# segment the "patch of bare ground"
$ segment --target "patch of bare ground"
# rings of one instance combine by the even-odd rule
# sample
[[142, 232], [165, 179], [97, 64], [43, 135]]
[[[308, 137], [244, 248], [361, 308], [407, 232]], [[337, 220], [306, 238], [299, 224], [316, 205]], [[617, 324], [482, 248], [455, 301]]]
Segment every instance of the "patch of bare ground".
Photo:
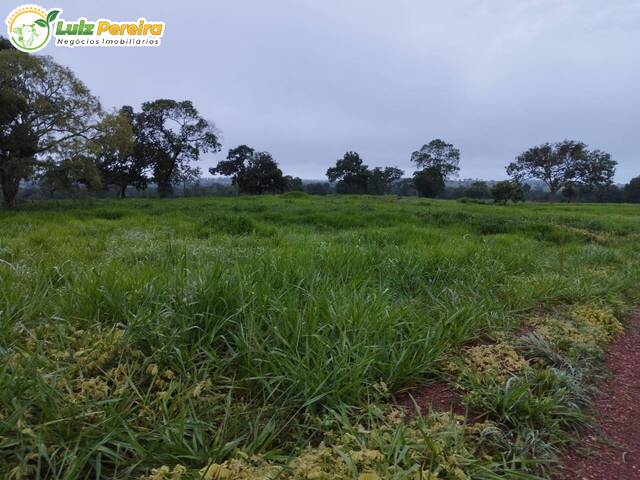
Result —
[[625, 334], [611, 345], [606, 356], [605, 365], [610, 374], [600, 387], [601, 393], [595, 398], [592, 410], [597, 423], [597, 434], [588, 436], [581, 447], [567, 452], [564, 458], [563, 466], [556, 479], [561, 480], [640, 480], [640, 311], [634, 318]]
[[395, 397], [395, 404], [405, 410], [408, 415], [415, 413], [416, 404], [419, 409], [421, 414], [427, 414], [430, 410], [441, 411], [452, 411], [454, 414], [465, 415], [465, 409], [463, 405], [459, 394], [446, 383], [442, 381], [436, 381], [407, 391], [400, 394]]

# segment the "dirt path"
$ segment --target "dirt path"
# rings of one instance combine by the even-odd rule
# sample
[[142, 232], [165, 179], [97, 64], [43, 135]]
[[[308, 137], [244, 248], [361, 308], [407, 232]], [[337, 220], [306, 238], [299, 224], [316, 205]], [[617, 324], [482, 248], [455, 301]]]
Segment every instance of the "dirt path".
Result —
[[611, 345], [605, 361], [606, 368], [611, 372], [611, 376], [601, 386], [602, 393], [594, 400], [593, 410], [601, 430], [602, 436], [591, 436], [586, 439], [584, 447], [586, 452], [579, 453], [575, 451], [568, 452], [564, 459], [564, 466], [557, 480], [640, 480], [640, 311], [632, 321], [629, 329], [624, 336]]

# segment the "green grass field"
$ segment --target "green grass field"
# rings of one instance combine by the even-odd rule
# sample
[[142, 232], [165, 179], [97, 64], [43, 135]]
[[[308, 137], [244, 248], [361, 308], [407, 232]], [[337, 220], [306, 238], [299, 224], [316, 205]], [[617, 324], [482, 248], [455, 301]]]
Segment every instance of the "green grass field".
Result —
[[[548, 476], [559, 449], [587, 423], [588, 388], [602, 350], [626, 312], [640, 297], [640, 205], [540, 205], [501, 206], [395, 197], [311, 197], [287, 193], [281, 196], [155, 200], [56, 202], [27, 205], [16, 211], [0, 211], [0, 478], [56, 479], [135, 478], [164, 479], [218, 478], [399, 479], [531, 478]], [[482, 412], [481, 420], [462, 419], [447, 412], [400, 420], [391, 395], [437, 379], [456, 386], [469, 410]], [[473, 368], [473, 355], [496, 354], [499, 372]], [[518, 337], [516, 332], [525, 323], [536, 326], [539, 334]]]

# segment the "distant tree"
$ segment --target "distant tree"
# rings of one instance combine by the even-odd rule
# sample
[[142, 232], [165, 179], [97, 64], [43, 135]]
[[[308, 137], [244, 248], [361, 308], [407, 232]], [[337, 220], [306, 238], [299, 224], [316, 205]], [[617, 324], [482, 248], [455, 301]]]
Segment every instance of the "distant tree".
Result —
[[0, 49], [0, 183], [5, 205], [14, 208], [21, 181], [31, 179], [42, 162], [39, 157], [62, 151], [68, 142], [89, 133], [93, 129], [96, 114], [100, 111], [99, 102], [71, 70], [54, 62], [51, 57], [28, 55], [11, 48]]
[[549, 201], [554, 201], [558, 192], [566, 186], [581, 186], [591, 188], [597, 188], [610, 184], [614, 174], [616, 162], [610, 159], [610, 155], [598, 150], [589, 151], [586, 144], [576, 141], [564, 140], [564, 141], [552, 144], [548, 143], [529, 149], [518, 156], [515, 161], [508, 165], [507, 172], [514, 180], [521, 182], [526, 179], [539, 179], [548, 187], [550, 194]]
[[219, 162], [216, 167], [209, 169], [211, 174], [218, 175], [231, 176], [233, 184], [238, 186], [241, 193], [255, 194], [270, 193], [279, 193], [287, 190], [287, 181], [270, 153], [266, 152], [257, 152], [252, 148], [245, 145], [241, 145], [228, 151], [227, 159]]
[[390, 192], [390, 189], [393, 184], [401, 179], [404, 174], [404, 171], [396, 167], [376, 167], [368, 174], [368, 185], [367, 189], [369, 194], [376, 195], [382, 195]]
[[517, 181], [532, 178], [540, 180], [548, 187], [551, 195], [551, 200], [555, 199], [556, 193], [575, 178], [575, 164], [586, 155], [586, 144], [579, 142], [566, 140], [555, 144], [546, 143], [539, 146], [533, 147], [519, 155], [507, 168], [507, 173]]
[[612, 184], [617, 162], [613, 161], [610, 154], [599, 150], [587, 151], [585, 155], [576, 162], [574, 169], [574, 182], [577, 182], [583, 189], [590, 190], [596, 190], [605, 188]]
[[496, 183], [490, 190], [495, 203], [501, 204], [505, 204], [511, 201], [515, 203], [523, 201], [525, 197], [522, 185], [514, 181], [502, 181]]
[[367, 190], [370, 172], [367, 166], [363, 162], [358, 153], [348, 150], [342, 158], [336, 161], [336, 166], [328, 169], [326, 174], [330, 182], [337, 182], [336, 189], [337, 193], [358, 194], [362, 194], [367, 193]]
[[171, 180], [173, 186], [182, 185], [182, 195], [186, 197], [188, 190], [187, 190], [189, 186], [197, 186], [202, 173], [200, 168], [188, 165], [183, 168], [176, 170]]
[[232, 177], [232, 183], [237, 186], [243, 174], [248, 167], [255, 154], [255, 149], [252, 148], [246, 145], [242, 145], [229, 150], [226, 159], [218, 162], [217, 166], [208, 170], [213, 175], [222, 175]]
[[438, 170], [445, 181], [448, 178], [459, 171], [460, 151], [452, 145], [440, 139], [435, 139], [427, 144], [422, 146], [420, 150], [413, 152], [411, 156], [411, 161], [420, 169], [424, 169], [429, 168]]
[[477, 199], [481, 199], [490, 198], [491, 194], [487, 183], [483, 181], [474, 181], [471, 185], [463, 189], [463, 196], [469, 198]]
[[590, 200], [588, 201], [593, 201], [607, 203], [619, 203], [623, 202], [625, 197], [624, 190], [612, 183], [599, 186], [595, 188], [588, 188], [584, 196]]
[[624, 188], [625, 196], [625, 201], [635, 203], [640, 203], [640, 176], [639, 176], [632, 179]]
[[420, 196], [434, 198], [444, 191], [445, 187], [445, 179], [439, 167], [433, 166], [416, 171], [413, 176], [413, 182], [416, 190]]
[[298, 177], [293, 177], [288, 175], [284, 177], [285, 185], [286, 185], [285, 189], [288, 191], [304, 191], [304, 186], [302, 181], [303, 180]]
[[172, 195], [174, 182], [189, 166], [190, 162], [199, 160], [201, 154], [209, 151], [216, 152], [220, 150], [221, 146], [218, 135], [213, 124], [201, 117], [191, 101], [178, 101], [167, 99], [160, 99], [142, 104], [142, 111], [137, 117], [140, 145], [145, 157], [145, 162], [149, 164], [153, 172], [153, 179], [157, 183], [160, 196], [165, 197]]
[[402, 178], [392, 185], [391, 189], [391, 193], [402, 196], [416, 196], [417, 192], [415, 187], [414, 178]]
[[286, 181], [280, 168], [269, 152], [256, 152], [250, 162], [249, 167], [246, 171], [244, 182], [244, 187], [248, 192], [257, 194], [268, 193], [279, 193], [285, 191], [287, 187]]
[[44, 163], [43, 168], [44, 172], [41, 176], [40, 180], [41, 188], [46, 191], [51, 195], [57, 192], [71, 193], [75, 193], [83, 186], [89, 191], [99, 191], [102, 185], [101, 181], [100, 172], [92, 158], [82, 155], [78, 155], [58, 162]]
[[147, 171], [149, 167], [147, 159], [143, 152], [143, 147], [136, 135], [137, 128], [136, 117], [131, 106], [125, 106], [116, 114], [107, 115], [97, 126], [97, 134], [89, 143], [89, 147], [95, 156], [105, 187], [114, 186], [118, 188], [118, 196], [125, 199], [127, 187], [131, 186], [139, 190], [146, 189], [148, 182]]
[[303, 186], [304, 191], [309, 194], [314, 195], [326, 195], [331, 193], [331, 185], [327, 182], [311, 182], [313, 183], [308, 183]]

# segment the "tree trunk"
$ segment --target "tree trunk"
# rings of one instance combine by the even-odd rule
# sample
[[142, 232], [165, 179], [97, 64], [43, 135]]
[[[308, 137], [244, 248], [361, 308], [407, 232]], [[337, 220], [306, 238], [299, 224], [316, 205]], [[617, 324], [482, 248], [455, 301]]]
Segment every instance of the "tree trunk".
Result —
[[166, 181], [158, 182], [158, 193], [161, 198], [165, 198], [169, 197], [173, 195], [173, 187], [171, 184], [170, 180]]
[[2, 189], [3, 196], [4, 202], [7, 208], [15, 208], [16, 204], [16, 199], [19, 189], [20, 178], [14, 179], [4, 175], [0, 175], [0, 185]]
[[119, 198], [122, 199], [126, 198], [126, 193], [127, 185], [123, 185], [125, 186], [121, 186], [119, 194]]

